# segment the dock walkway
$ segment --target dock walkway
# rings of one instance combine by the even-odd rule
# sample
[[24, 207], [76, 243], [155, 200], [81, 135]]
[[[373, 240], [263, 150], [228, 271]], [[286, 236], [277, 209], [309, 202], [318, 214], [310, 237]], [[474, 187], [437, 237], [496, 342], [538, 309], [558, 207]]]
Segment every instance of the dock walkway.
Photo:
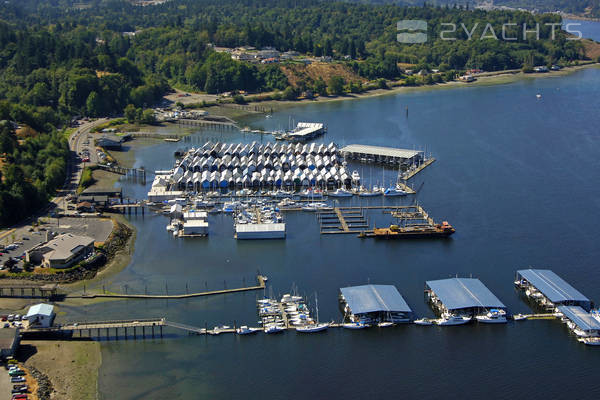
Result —
[[134, 299], [181, 299], [223, 294], [257, 290], [263, 290], [265, 287], [266, 277], [259, 275], [257, 277], [258, 285], [246, 287], [210, 291], [175, 295], [142, 294], [125, 294], [105, 293], [74, 295], [66, 296], [69, 298], [111, 298]]
[[416, 175], [418, 173], [437, 160], [434, 158], [429, 158], [419, 165], [416, 169], [409, 171], [407, 175], [405, 175], [403, 179], [406, 180], [410, 179]]

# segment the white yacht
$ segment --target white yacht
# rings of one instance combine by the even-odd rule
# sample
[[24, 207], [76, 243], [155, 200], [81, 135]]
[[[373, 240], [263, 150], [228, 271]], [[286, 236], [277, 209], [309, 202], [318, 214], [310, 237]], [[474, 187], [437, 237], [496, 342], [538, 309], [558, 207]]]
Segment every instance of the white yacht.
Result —
[[267, 334], [281, 333], [282, 332], [286, 329], [285, 328], [279, 325], [275, 324], [270, 324], [272, 325], [265, 326], [264, 331]]
[[239, 335], [243, 335], [252, 334], [257, 332], [261, 330], [260, 328], [250, 328], [247, 326], [242, 326], [236, 329], [236, 333]]
[[585, 345], [596, 346], [600, 345], [600, 337], [580, 337], [582, 338], [578, 338], [578, 341], [585, 344]]
[[396, 326], [395, 325], [393, 322], [389, 321], [382, 321], [378, 323], [377, 326], [381, 328], [386, 327]]
[[413, 322], [414, 324], [424, 326], [428, 326], [433, 325], [433, 320], [426, 318], [420, 318], [422, 319], [418, 319]]
[[339, 188], [333, 192], [329, 193], [328, 192], [328, 196], [333, 197], [352, 197], [353, 195], [353, 193], [347, 190], [342, 188]]
[[310, 203], [302, 207], [302, 210], [305, 211], [312, 211], [325, 210], [330, 208], [326, 203], [322, 203], [316, 202], [314, 203]]
[[515, 314], [513, 317], [513, 318], [515, 321], [519, 321], [526, 320], [528, 318], [527, 315], [521, 314]]
[[300, 333], [311, 333], [320, 332], [324, 331], [329, 328], [330, 324], [328, 323], [316, 323], [314, 324], [310, 324], [296, 327], [296, 331]]
[[348, 329], [356, 330], [360, 329], [364, 329], [369, 327], [371, 326], [363, 322], [348, 322], [350, 323], [345, 323], [343, 324], [343, 328]]
[[475, 317], [478, 322], [485, 323], [506, 323], [507, 321], [506, 316], [506, 312], [503, 310], [495, 309], [491, 309], [487, 314], [483, 315], [479, 315]]
[[360, 181], [360, 176], [357, 170], [354, 170], [351, 175], [352, 182], [355, 184], [358, 184]]
[[451, 314], [444, 314], [443, 313], [442, 318], [435, 320], [436, 325], [443, 326], [448, 326], [461, 325], [469, 323], [472, 319], [471, 317], [455, 315]]
[[384, 196], [392, 197], [393, 196], [403, 196], [407, 195], [407, 192], [401, 189], [392, 187], [388, 187], [390, 188], [385, 189], [383, 195], [384, 193]]

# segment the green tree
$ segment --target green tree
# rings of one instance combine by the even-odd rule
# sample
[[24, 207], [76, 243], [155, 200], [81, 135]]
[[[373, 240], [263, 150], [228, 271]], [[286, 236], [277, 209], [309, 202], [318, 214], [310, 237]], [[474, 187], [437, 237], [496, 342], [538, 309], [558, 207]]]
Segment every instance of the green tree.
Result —
[[328, 92], [333, 95], [340, 95], [344, 93], [344, 85], [345, 83], [344, 79], [340, 76], [333, 76], [329, 79], [328, 86]]
[[134, 123], [136, 119], [137, 114], [135, 106], [133, 104], [129, 104], [125, 107], [124, 111], [124, 115], [128, 122], [130, 123]]
[[102, 102], [100, 97], [96, 91], [92, 91], [89, 95], [86, 101], [86, 106], [87, 114], [94, 117], [102, 114]]

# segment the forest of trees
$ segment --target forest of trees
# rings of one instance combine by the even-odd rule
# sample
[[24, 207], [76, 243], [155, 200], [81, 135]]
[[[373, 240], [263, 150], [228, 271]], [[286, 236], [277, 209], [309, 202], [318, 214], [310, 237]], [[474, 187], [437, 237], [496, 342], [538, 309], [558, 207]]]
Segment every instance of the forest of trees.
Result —
[[[556, 40], [548, 40], [551, 31], [544, 23], [560, 23], [560, 16], [501, 11], [487, 12], [454, 5], [409, 7], [315, 0], [173, 0], [159, 5], [142, 7], [120, 0], [94, 0], [86, 3], [72, 0], [24, 0], [0, 3], [0, 119], [27, 125], [36, 133], [26, 138], [19, 138], [10, 124], [3, 126], [0, 138], [0, 156], [3, 166], [0, 187], [0, 224], [16, 221], [31, 207], [42, 204], [52, 194], [64, 175], [68, 145], [57, 130], [75, 116], [100, 116], [121, 115], [126, 108], [132, 120], [142, 121], [142, 110], [154, 104], [172, 87], [215, 93], [238, 90], [253, 92], [282, 91], [282, 98], [295, 98], [299, 93], [299, 87], [291, 87], [279, 64], [260, 65], [232, 60], [229, 55], [214, 52], [209, 45], [232, 47], [243, 45], [272, 46], [281, 51], [294, 50], [311, 56], [329, 56], [379, 87], [385, 87], [385, 79], [403, 78], [399, 63], [413, 63], [419, 68], [449, 71], [443, 78], [452, 78], [453, 72], [475, 67], [487, 70], [498, 70], [558, 62], [566, 63], [583, 57], [580, 44], [566, 39], [565, 32], [558, 32]], [[439, 40], [443, 22], [463, 23], [470, 29], [479, 23], [475, 36], [481, 35], [484, 25], [489, 22], [498, 33], [503, 23], [509, 22], [532, 27], [541, 23], [541, 40], [519, 38], [511, 42], [491, 39], [470, 40], [459, 30], [455, 41]], [[396, 41], [396, 22], [402, 19], [425, 19], [429, 24], [429, 42], [421, 44], [403, 44]], [[319, 94], [362, 91], [361, 83], [318, 79], [307, 88]]]

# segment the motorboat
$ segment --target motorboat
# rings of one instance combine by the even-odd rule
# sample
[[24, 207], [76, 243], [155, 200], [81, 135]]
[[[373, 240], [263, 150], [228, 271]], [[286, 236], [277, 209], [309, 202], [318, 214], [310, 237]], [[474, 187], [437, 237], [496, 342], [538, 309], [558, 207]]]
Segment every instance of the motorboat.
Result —
[[285, 328], [281, 326], [276, 324], [272, 324], [272, 325], [265, 326], [264, 331], [267, 334], [281, 333], [282, 332], [286, 329]]
[[396, 325], [393, 322], [389, 321], [382, 321], [378, 323], [377, 326], [381, 328], [386, 327], [390, 327]]
[[323, 193], [321, 190], [317, 189], [308, 189], [306, 190], [301, 192], [300, 195], [301, 198], [309, 198], [313, 199], [317, 198], [318, 199], [323, 198]]
[[351, 175], [352, 182], [355, 184], [358, 184], [360, 181], [360, 176], [357, 170], [354, 170]]
[[252, 334], [257, 332], [261, 330], [260, 328], [250, 328], [247, 326], [242, 326], [236, 329], [236, 333], [239, 335], [243, 335]]
[[403, 196], [407, 195], [407, 192], [401, 189], [392, 187], [388, 187], [390, 188], [385, 189], [383, 195], [384, 193], [384, 196], [392, 197], [395, 196]]
[[600, 337], [582, 337], [578, 338], [578, 341], [585, 344], [585, 345], [596, 346], [600, 345]]
[[528, 318], [527, 315], [521, 314], [516, 314], [512, 316], [515, 321], [519, 321], [526, 320]]
[[304, 325], [296, 327], [296, 331], [300, 333], [311, 333], [320, 332], [324, 331], [328, 329], [330, 325], [329, 323], [315, 323], [317, 324], [312, 324]]
[[576, 327], [577, 328], [572, 329], [573, 333], [579, 337], [589, 337], [590, 335], [589, 333], [580, 329]]
[[469, 323], [472, 319], [471, 317], [457, 315], [449, 314], [445, 314], [439, 319], [435, 320], [435, 324], [441, 326], [448, 326], [461, 325]]
[[313, 211], [324, 210], [329, 208], [327, 204], [325, 203], [316, 202], [314, 203], [310, 203], [302, 207], [302, 210], [305, 211]]
[[483, 315], [479, 315], [475, 317], [478, 322], [485, 323], [506, 323], [507, 321], [506, 316], [506, 312], [503, 310], [495, 309], [491, 309], [487, 314]]
[[430, 319], [426, 318], [422, 318], [414, 321], [413, 322], [414, 324], [424, 326], [428, 326], [433, 325], [433, 321]]
[[329, 193], [328, 192], [328, 196], [333, 197], [352, 197], [353, 195], [353, 193], [347, 190], [342, 188], [339, 188], [333, 192]]
[[374, 197], [382, 195], [383, 193], [378, 187], [374, 187], [372, 190], [368, 190], [363, 187], [360, 187], [358, 195], [361, 197]]
[[360, 329], [364, 329], [370, 327], [370, 325], [363, 322], [351, 322], [349, 323], [345, 323], [343, 324], [343, 328], [348, 329], [356, 330]]

